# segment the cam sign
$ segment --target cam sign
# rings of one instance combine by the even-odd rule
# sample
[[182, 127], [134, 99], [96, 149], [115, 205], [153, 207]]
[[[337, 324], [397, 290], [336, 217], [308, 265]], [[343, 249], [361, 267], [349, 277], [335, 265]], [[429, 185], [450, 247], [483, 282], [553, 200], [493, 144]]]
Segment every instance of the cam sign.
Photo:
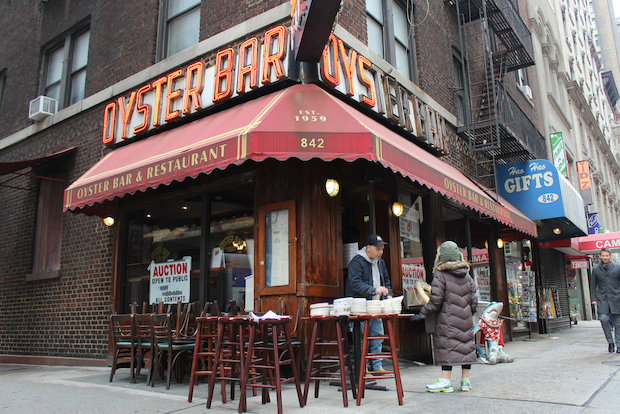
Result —
[[173, 304], [179, 301], [183, 303], [188, 303], [190, 299], [190, 288], [191, 256], [186, 256], [180, 261], [173, 261], [158, 263], [152, 261], [148, 268], [150, 271], [150, 303], [153, 304], [161, 302], [168, 304]]

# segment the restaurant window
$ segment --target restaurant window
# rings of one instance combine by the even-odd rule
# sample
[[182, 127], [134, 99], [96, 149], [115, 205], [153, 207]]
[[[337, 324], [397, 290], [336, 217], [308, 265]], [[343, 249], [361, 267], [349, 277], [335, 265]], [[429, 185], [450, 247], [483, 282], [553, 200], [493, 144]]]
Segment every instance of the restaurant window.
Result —
[[207, 299], [211, 301], [216, 300], [220, 303], [226, 304], [234, 299], [238, 305], [244, 300], [247, 311], [253, 309], [254, 286], [254, 208], [253, 204], [254, 190], [251, 184], [240, 186], [231, 186], [210, 195], [210, 232], [208, 240], [209, 267], [207, 289]]
[[[120, 307], [123, 311], [128, 311], [129, 304], [134, 303], [141, 305], [145, 302], [151, 304], [161, 301], [165, 303], [177, 303], [179, 297], [183, 296], [182, 303], [199, 300], [200, 253], [202, 230], [202, 196], [193, 196], [161, 202], [134, 210], [128, 213], [127, 220], [124, 281], [121, 286], [123, 302]], [[185, 272], [169, 272], [151, 271], [151, 265], [170, 263], [189, 263]], [[180, 276], [189, 274], [189, 284], [180, 281]]]
[[42, 90], [42, 94], [57, 100], [59, 109], [83, 100], [85, 96], [86, 76], [90, 35], [90, 31], [82, 29], [81, 31], [73, 32], [64, 37], [61, 41], [54, 44], [46, 49], [44, 61], [44, 76]]
[[[254, 226], [253, 183], [240, 185], [229, 185], [224, 189], [210, 191], [204, 194], [196, 194], [143, 206], [127, 212], [124, 255], [125, 270], [121, 280], [121, 300], [120, 309], [127, 311], [132, 302], [153, 304], [161, 301], [165, 303], [218, 301], [222, 310], [234, 299], [238, 305], [243, 301], [253, 303]], [[168, 279], [166, 264], [173, 264], [174, 274]], [[184, 272], [180, 275], [176, 273], [177, 268]]]
[[63, 203], [63, 196], [66, 185], [66, 173], [61, 171], [45, 172], [40, 171], [36, 173], [46, 176], [39, 182], [35, 234], [33, 265], [31, 274], [26, 275], [26, 280], [37, 280], [55, 278], [60, 277], [62, 231]]
[[399, 219], [399, 229], [401, 244], [400, 248], [401, 264], [401, 272], [403, 293], [406, 298], [407, 305], [413, 305], [417, 280], [427, 281], [424, 263], [421, 226], [423, 220], [422, 197], [405, 190], [401, 190], [398, 194], [398, 200], [403, 206], [403, 212]]
[[160, 55], [161, 59], [168, 57], [199, 42], [200, 22], [200, 0], [162, 0], [161, 5], [162, 12], [160, 25], [162, 34], [160, 43], [161, 49]]
[[3, 69], [4, 70], [0, 70], [0, 115], [2, 112], [2, 106], [5, 88], [6, 88], [7, 70]]
[[400, 72], [408, 78], [416, 81], [416, 77], [414, 42], [413, 7], [410, 2], [403, 2], [396, 0], [366, 0], [367, 26], [368, 47], [372, 51], [390, 63]]

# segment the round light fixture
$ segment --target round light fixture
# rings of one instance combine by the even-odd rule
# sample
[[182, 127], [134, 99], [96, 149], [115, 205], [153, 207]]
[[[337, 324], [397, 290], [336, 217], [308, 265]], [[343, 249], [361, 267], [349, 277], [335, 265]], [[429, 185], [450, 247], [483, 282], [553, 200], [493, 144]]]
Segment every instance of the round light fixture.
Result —
[[556, 227], [556, 228], [553, 229], [553, 233], [557, 235], [558, 235], [562, 233], [561, 229]]
[[115, 221], [113, 217], [109, 216], [103, 219], [104, 224], [109, 227], [114, 225]]
[[395, 217], [399, 217], [403, 214], [404, 210], [404, 206], [400, 203], [398, 202], [394, 202], [392, 205], [392, 211]]
[[500, 238], [498, 238], [497, 241], [497, 247], [499, 248], [503, 248], [504, 244], [504, 241]]
[[339, 184], [337, 180], [333, 179], [330, 178], [325, 181], [325, 188], [326, 192], [330, 197], [334, 197], [338, 195], [339, 191]]

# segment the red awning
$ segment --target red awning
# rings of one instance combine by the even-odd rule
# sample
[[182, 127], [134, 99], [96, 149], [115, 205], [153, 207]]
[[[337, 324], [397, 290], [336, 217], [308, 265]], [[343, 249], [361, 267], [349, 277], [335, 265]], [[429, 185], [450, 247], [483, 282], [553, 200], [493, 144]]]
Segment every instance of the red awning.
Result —
[[16, 172], [26, 168], [30, 167], [34, 168], [58, 159], [70, 153], [75, 150], [75, 146], [43, 157], [24, 160], [13, 162], [0, 162], [0, 175], [8, 174]]
[[599, 253], [601, 249], [605, 248], [612, 252], [620, 252], [620, 232], [614, 232], [610, 233], [606, 233], [596, 234], [575, 238], [558, 240], [540, 243], [539, 248], [554, 248], [567, 254], [579, 255], [588, 254], [594, 254]]
[[579, 251], [585, 254], [590, 254], [599, 253], [601, 249], [606, 248], [611, 252], [620, 252], [620, 232], [594, 234], [577, 238], [579, 245]]
[[536, 224], [503, 199], [498, 202], [456, 168], [446, 163], [315, 85], [296, 85], [117, 149], [109, 153], [69, 187], [65, 191], [64, 210], [81, 209], [104, 201], [178, 181], [233, 164], [240, 164], [249, 159], [259, 161], [269, 158], [284, 160], [294, 157], [303, 160], [318, 158], [327, 161], [338, 159], [349, 161], [364, 159], [378, 162], [396, 172], [524, 233], [533, 236], [537, 235]]

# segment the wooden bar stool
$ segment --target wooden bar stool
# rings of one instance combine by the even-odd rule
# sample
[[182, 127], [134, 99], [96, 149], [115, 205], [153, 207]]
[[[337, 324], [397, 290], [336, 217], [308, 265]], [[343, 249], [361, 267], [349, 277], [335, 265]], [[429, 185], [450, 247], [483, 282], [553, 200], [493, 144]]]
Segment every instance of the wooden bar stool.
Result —
[[[399, 405], [403, 405], [403, 392], [396, 350], [393, 327], [393, 320], [397, 315], [380, 314], [376, 315], [361, 315], [357, 317], [364, 322], [364, 329], [361, 356], [357, 398], [356, 403], [359, 406], [364, 395], [364, 385], [366, 380], [386, 379], [395, 378], [397, 396]], [[383, 372], [380, 374], [367, 373], [367, 360], [380, 358], [383, 359], [391, 359], [393, 364], [393, 370]], [[368, 353], [368, 341], [374, 339], [389, 340], [390, 352]], [[383, 335], [369, 336], [370, 328], [370, 319], [381, 319], [387, 333]]]
[[[347, 333], [348, 315], [329, 315], [327, 316], [312, 316], [312, 335], [310, 344], [303, 397], [306, 405], [311, 380], [315, 381], [314, 397], [318, 399], [320, 381], [340, 381], [344, 408], [348, 407], [346, 371], [345, 366], [348, 371], [353, 398], [357, 398], [355, 376], [352, 367]], [[334, 326], [336, 333], [336, 340], [325, 340], [325, 328], [330, 329]], [[330, 348], [337, 348], [337, 355], [326, 355]], [[340, 372], [333, 372], [336, 368]]]
[[[243, 377], [241, 384], [241, 393], [238, 411], [241, 413], [247, 411], [246, 390], [248, 386], [262, 389], [262, 403], [266, 404], [269, 400], [268, 389], [275, 389], [277, 398], [277, 409], [279, 414], [283, 413], [282, 402], [282, 384], [289, 382], [295, 382], [300, 407], [305, 406], [302, 394], [290, 336], [288, 328], [291, 318], [287, 316], [280, 319], [272, 319], [250, 320], [249, 342], [247, 352], [247, 363], [244, 368]], [[281, 366], [290, 365], [292, 372], [292, 377], [282, 379]], [[287, 350], [287, 359], [280, 360], [281, 350]], [[279, 339], [282, 334], [284, 339]]]
[[219, 316], [217, 324], [217, 338], [215, 352], [213, 359], [212, 374], [209, 378], [208, 396], [207, 400], [206, 407], [210, 408], [212, 400], [214, 387], [216, 381], [231, 381], [231, 399], [234, 399], [234, 382], [242, 383], [242, 375], [244, 371], [245, 361], [245, 350], [249, 320], [247, 316]]
[[[204, 316], [196, 318], [197, 327], [190, 379], [188, 402], [192, 402], [193, 390], [198, 381], [199, 376], [210, 376], [213, 372], [213, 361], [215, 356], [218, 332], [218, 316]], [[225, 402], [225, 382], [222, 382], [222, 401]], [[201, 369], [197, 368], [200, 359]]]

